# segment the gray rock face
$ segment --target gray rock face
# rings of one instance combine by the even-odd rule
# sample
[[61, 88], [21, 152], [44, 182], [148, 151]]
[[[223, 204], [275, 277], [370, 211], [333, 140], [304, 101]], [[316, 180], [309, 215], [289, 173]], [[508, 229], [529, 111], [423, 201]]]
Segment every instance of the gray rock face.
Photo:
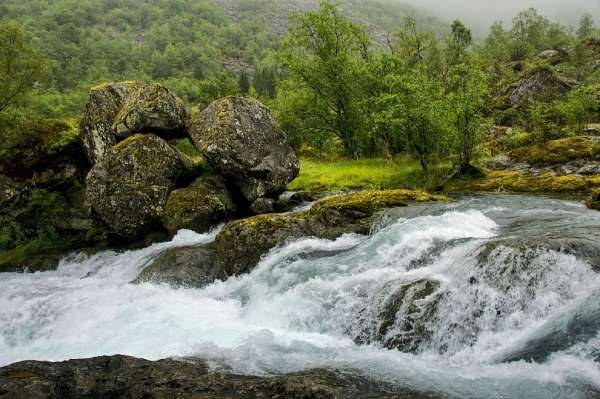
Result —
[[132, 81], [100, 85], [91, 89], [80, 126], [80, 134], [86, 154], [91, 164], [97, 163], [108, 153], [109, 149], [121, 139], [136, 133], [154, 133], [168, 138], [184, 136], [187, 117], [187, 112], [182, 101], [166, 88], [159, 85], [145, 85]]
[[8, 399], [80, 399], [103, 398], [202, 399], [253, 399], [262, 398], [311, 399], [393, 399], [435, 399], [441, 396], [418, 392], [408, 388], [379, 382], [360, 376], [359, 372], [316, 369], [286, 375], [265, 377], [245, 376], [212, 370], [204, 359], [162, 360], [156, 362], [118, 355], [53, 363], [30, 361], [16, 363], [0, 369], [0, 397]]
[[91, 89], [85, 109], [82, 118], [80, 126], [80, 133], [83, 145], [87, 156], [91, 164], [94, 164], [103, 158], [104, 156], [117, 141], [114, 134], [113, 124], [114, 119], [122, 108], [123, 104], [130, 94], [138, 90], [143, 86], [140, 83], [132, 81], [100, 85]]
[[133, 238], [144, 232], [147, 227], [158, 223], [169, 194], [175, 186], [176, 180], [183, 171], [183, 166], [176, 151], [160, 138], [154, 135], [134, 135], [110, 149], [103, 159], [92, 168], [86, 179], [86, 192], [89, 202], [96, 213], [118, 234], [124, 237]]
[[221, 266], [216, 257], [213, 247], [209, 244], [207, 245], [173, 248], [161, 254], [151, 262], [133, 283], [151, 282], [168, 284], [177, 287], [182, 286], [186, 287], [201, 288], [218, 280], [227, 280], [227, 275]]
[[129, 95], [120, 111], [115, 117], [113, 128], [116, 135], [122, 139], [135, 133], [150, 132], [157, 134], [164, 138], [185, 137], [185, 127], [188, 116], [184, 103], [167, 88], [157, 83], [140, 88]]
[[540, 52], [538, 55], [539, 58], [548, 59], [558, 57], [562, 54], [559, 51], [551, 49]]
[[237, 207], [226, 186], [224, 179], [219, 176], [208, 175], [199, 178], [186, 188], [175, 190], [170, 194], [161, 219], [164, 227], [173, 235], [183, 228], [201, 233], [208, 231], [218, 223], [223, 221], [237, 213]]
[[277, 124], [268, 108], [256, 100], [234, 97], [227, 97], [211, 104], [204, 111], [192, 118], [188, 130], [196, 147], [214, 169], [235, 185], [249, 204], [261, 197], [275, 195], [284, 190], [287, 184], [299, 174], [299, 162], [287, 139], [286, 135]]
[[489, 160], [486, 166], [490, 169], [495, 170], [501, 170], [509, 168], [514, 165], [514, 163], [509, 156], [505, 155], [499, 155]]
[[547, 68], [543, 68], [535, 71], [522, 78], [510, 95], [510, 102], [513, 107], [523, 107], [529, 99], [532, 98], [559, 96], [564, 94], [575, 87], [575, 83], [559, 76], [552, 70]]

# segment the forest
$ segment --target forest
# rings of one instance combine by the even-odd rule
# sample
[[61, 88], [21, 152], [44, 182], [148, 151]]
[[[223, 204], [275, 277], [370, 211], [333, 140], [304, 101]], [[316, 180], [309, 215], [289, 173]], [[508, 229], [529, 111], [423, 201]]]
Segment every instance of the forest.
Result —
[[[200, 1], [78, 1], [64, 0], [52, 2], [7, 0], [1, 4], [3, 68], [8, 71], [3, 80], [2, 119], [5, 148], [11, 140], [24, 140], [26, 135], [19, 127], [20, 122], [53, 118], [79, 118], [89, 87], [101, 82], [122, 80], [159, 81], [172, 89], [188, 103], [201, 109], [216, 98], [236, 94], [258, 97], [271, 107], [296, 147], [310, 150], [319, 157], [392, 157], [405, 152], [417, 158], [425, 170], [431, 162], [452, 157], [469, 164], [475, 146], [487, 126], [516, 126], [515, 140], [525, 140], [525, 131], [531, 141], [548, 139], [579, 132], [598, 117], [596, 103], [600, 70], [593, 60], [599, 44], [592, 40], [596, 29], [591, 15], [583, 15], [579, 27], [562, 26], [531, 9], [518, 13], [510, 27], [494, 22], [486, 39], [475, 41], [469, 28], [457, 20], [450, 26], [407, 10], [397, 11], [395, 25], [387, 19], [385, 38], [376, 38], [366, 25], [349, 18], [336, 4], [323, 2], [318, 10], [290, 16], [288, 32], [281, 38], [256, 11], [262, 4], [251, 1], [242, 2], [237, 22], [232, 22], [216, 4]], [[558, 99], [550, 92], [514, 103], [508, 97], [519, 79], [543, 70], [577, 89]], [[362, 15], [374, 12], [363, 4]]]

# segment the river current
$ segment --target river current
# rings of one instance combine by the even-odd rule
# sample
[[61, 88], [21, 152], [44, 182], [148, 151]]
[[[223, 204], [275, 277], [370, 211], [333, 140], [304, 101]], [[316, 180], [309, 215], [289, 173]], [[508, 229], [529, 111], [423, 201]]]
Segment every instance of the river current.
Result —
[[[73, 255], [62, 261], [58, 270], [32, 274], [0, 273], [0, 366], [23, 360], [61, 360], [123, 353], [148, 359], [195, 356], [211, 359], [211, 365], [238, 373], [258, 375], [286, 373], [315, 367], [348, 368], [374, 378], [453, 398], [600, 398], [600, 216], [600, 212], [588, 210], [582, 203], [546, 198], [497, 194], [465, 196], [448, 203], [423, 204], [387, 211], [369, 236], [346, 235], [334, 241], [306, 237], [269, 252], [253, 272], [199, 289], [147, 283], [130, 284], [153, 258], [168, 248], [208, 243], [214, 239], [218, 230], [206, 235], [183, 230], [170, 242], [128, 252], [104, 252], [91, 256]], [[434, 293], [398, 310], [385, 336], [409, 338], [410, 350], [387, 349], [381, 340], [373, 339], [381, 325], [381, 308], [394, 288], [418, 281], [429, 281], [435, 288]]]

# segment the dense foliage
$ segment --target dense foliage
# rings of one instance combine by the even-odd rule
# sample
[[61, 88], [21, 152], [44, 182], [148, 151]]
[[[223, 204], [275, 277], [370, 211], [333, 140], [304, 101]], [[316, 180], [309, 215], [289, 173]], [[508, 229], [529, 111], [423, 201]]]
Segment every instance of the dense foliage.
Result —
[[[272, 108], [296, 147], [318, 156], [385, 157], [392, 159], [400, 152], [414, 156], [424, 169], [441, 158], [458, 164], [470, 164], [487, 125], [512, 125], [528, 133], [528, 141], [545, 140], [584, 131], [588, 123], [598, 120], [599, 67], [592, 62], [600, 53], [593, 17], [585, 15], [575, 29], [552, 22], [532, 8], [519, 13], [508, 29], [498, 22], [492, 25], [488, 36], [482, 43], [474, 43], [470, 30], [459, 21], [446, 28], [434, 18], [427, 18], [414, 9], [384, 0], [329, 2], [305, 1], [306, 9], [285, 17], [287, 1], [275, 4], [272, 0], [201, 1], [191, 0], [26, 0], [4, 0], [0, 6], [0, 48], [13, 71], [0, 81], [3, 95], [12, 99], [13, 104], [0, 105], [3, 141], [16, 149], [27, 135], [22, 125], [46, 118], [78, 117], [89, 87], [101, 81], [132, 79], [165, 83], [194, 107], [202, 108], [213, 99], [234, 93], [259, 97]], [[574, 87], [568, 94], [542, 93], [518, 105], [511, 103], [510, 95], [521, 79], [543, 69]], [[19, 95], [10, 94], [15, 87]]]

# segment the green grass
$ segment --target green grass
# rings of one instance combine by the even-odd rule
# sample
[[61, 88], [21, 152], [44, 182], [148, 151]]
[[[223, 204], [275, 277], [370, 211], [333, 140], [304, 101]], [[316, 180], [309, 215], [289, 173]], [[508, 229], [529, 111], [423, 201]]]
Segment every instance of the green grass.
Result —
[[429, 173], [423, 173], [418, 162], [408, 157], [397, 157], [393, 163], [385, 159], [378, 158], [374, 159], [323, 161], [318, 161], [305, 158], [301, 159], [301, 169], [299, 177], [289, 184], [288, 189], [296, 191], [327, 191], [334, 192], [339, 191], [405, 188], [416, 189], [430, 189], [441, 184], [451, 169], [451, 164], [445, 163], [431, 167]]

